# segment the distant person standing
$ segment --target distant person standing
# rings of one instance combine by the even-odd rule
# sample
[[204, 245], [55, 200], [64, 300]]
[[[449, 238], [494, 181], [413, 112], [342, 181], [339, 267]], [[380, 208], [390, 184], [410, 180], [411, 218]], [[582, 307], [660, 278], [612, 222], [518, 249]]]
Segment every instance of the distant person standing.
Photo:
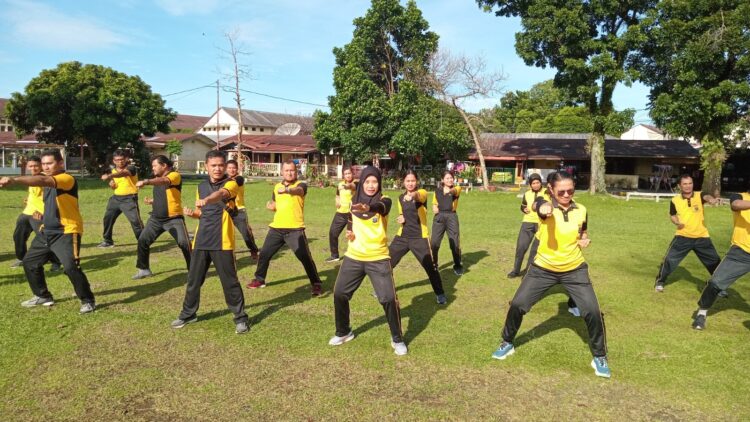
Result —
[[322, 284], [308, 246], [308, 242], [305, 234], [304, 207], [307, 185], [297, 179], [297, 168], [295, 163], [290, 160], [282, 163], [282, 173], [283, 181], [275, 185], [272, 195], [272, 200], [267, 203], [266, 208], [276, 213], [274, 217], [260, 252], [259, 260], [253, 280], [246, 286], [252, 289], [265, 287], [267, 274], [271, 259], [283, 245], [288, 246], [303, 265], [311, 285], [311, 292], [313, 296], [319, 296], [322, 292]]
[[458, 206], [458, 201], [462, 190], [460, 186], [454, 186], [455, 179], [450, 171], [446, 170], [442, 176], [442, 185], [438, 187], [434, 193], [432, 206], [435, 216], [433, 221], [431, 245], [432, 243], [432, 254], [436, 264], [439, 262], [439, 249], [444, 235], [447, 230], [449, 243], [453, 258], [453, 268], [455, 275], [461, 276], [464, 272], [461, 260], [459, 221], [456, 211]]
[[195, 235], [185, 296], [181, 313], [178, 318], [171, 323], [172, 328], [178, 329], [197, 321], [197, 313], [200, 303], [200, 295], [210, 264], [213, 263], [220, 280], [228, 309], [234, 314], [235, 333], [240, 334], [247, 333], [249, 329], [242, 287], [237, 276], [234, 251], [235, 245], [234, 225], [231, 216], [237, 212], [235, 201], [238, 191], [238, 184], [226, 175], [226, 157], [223, 151], [211, 150], [206, 155], [205, 164], [210, 178], [202, 182], [198, 187], [195, 209], [184, 208], [185, 215], [200, 219]]
[[95, 310], [95, 300], [88, 280], [80, 266], [80, 242], [83, 231], [83, 222], [79, 211], [77, 182], [73, 177], [65, 172], [63, 158], [59, 150], [46, 150], [41, 155], [43, 174], [28, 176], [0, 178], [0, 188], [14, 183], [26, 186], [43, 187], [44, 211], [42, 221], [43, 227], [39, 236], [34, 237], [30, 248], [24, 257], [23, 264], [27, 279], [34, 295], [32, 298], [21, 303], [22, 307], [49, 306], [54, 305], [54, 299], [48, 289], [43, 270], [43, 266], [48, 260], [51, 252], [62, 262], [65, 273], [73, 285], [76, 294], [81, 302], [80, 313], [88, 313]]
[[156, 155], [151, 162], [154, 178], [139, 181], [135, 184], [139, 189], [148, 185], [153, 186], [153, 198], [145, 198], [144, 202], [152, 207], [151, 215], [138, 240], [138, 247], [136, 267], [138, 271], [131, 279], [141, 279], [152, 275], [150, 268], [150, 247], [165, 230], [174, 238], [183, 255], [187, 269], [190, 269], [191, 246], [183, 214], [182, 197], [182, 182], [180, 173], [174, 170], [172, 161], [163, 155]]
[[[17, 219], [13, 237], [15, 248], [15, 252], [17, 260], [11, 266], [12, 268], [23, 267], [23, 259], [27, 252], [27, 241], [33, 231], [39, 237], [44, 211], [43, 187], [29, 186], [24, 209]], [[26, 160], [25, 167], [26, 173], [31, 176], [37, 176], [42, 173], [41, 158], [37, 156], [31, 156]], [[50, 268], [51, 271], [58, 271], [61, 269], [59, 261], [54, 254], [50, 254], [50, 260], [52, 264]]]
[[245, 203], [245, 180], [243, 176], [239, 175], [239, 169], [237, 160], [227, 160], [227, 175], [232, 179], [236, 181], [239, 189], [236, 203], [238, 210], [237, 214], [233, 218], [234, 225], [240, 233], [244, 241], [246, 246], [250, 252], [253, 260], [258, 260], [259, 249], [255, 241], [246, 210]]
[[382, 195], [382, 178], [380, 170], [370, 165], [362, 170], [351, 208], [351, 222], [347, 232], [349, 244], [337, 277], [334, 289], [335, 321], [336, 328], [335, 335], [329, 341], [329, 345], [338, 346], [355, 339], [350, 323], [350, 300], [367, 275], [370, 279], [378, 299], [384, 310], [391, 334], [391, 345], [396, 355], [404, 355], [409, 352], [403, 338], [400, 317], [400, 309], [393, 278], [387, 239], [387, 221], [392, 200]]
[[[524, 193], [520, 208], [523, 215], [521, 227], [517, 239], [515, 259], [512, 271], [507, 274], [508, 279], [521, 276], [521, 268], [525, 254], [533, 242], [539, 227], [539, 218], [536, 212], [532, 210], [532, 206], [538, 197], [543, 196], [542, 187], [542, 180], [539, 174], [534, 173], [529, 176], [528, 181], [530, 189]], [[532, 248], [532, 252], [528, 256], [527, 267], [533, 261], [536, 250]]]
[[695, 191], [692, 177], [688, 175], [682, 175], [679, 180], [680, 194], [672, 198], [669, 212], [671, 221], [677, 228], [675, 235], [667, 250], [655, 282], [655, 291], [663, 292], [668, 277], [679, 265], [689, 252], [693, 251], [710, 274], [713, 274], [721, 259], [716, 250], [709, 236], [709, 232], [704, 223], [704, 203], [715, 204], [719, 201], [710, 195]]
[[350, 209], [353, 192], [356, 190], [356, 184], [353, 178], [353, 172], [351, 167], [345, 167], [342, 172], [343, 180], [337, 184], [335, 197], [336, 211], [329, 230], [329, 246], [331, 255], [325, 262], [336, 262], [340, 260], [339, 249], [339, 235], [346, 229], [350, 215]]
[[113, 235], [114, 225], [120, 214], [124, 214], [130, 223], [137, 242], [143, 228], [138, 205], [137, 170], [134, 165], [130, 165], [126, 152], [118, 148], [113, 154], [113, 160], [114, 166], [109, 173], [102, 175], [101, 179], [108, 182], [113, 191], [113, 195], [109, 199], [103, 220], [103, 240], [97, 247], [106, 248], [114, 246]]
[[417, 259], [427, 274], [436, 297], [437, 303], [441, 305], [447, 304], [447, 299], [444, 292], [442, 280], [432, 253], [429, 241], [429, 236], [426, 217], [427, 213], [426, 208], [428, 197], [427, 190], [417, 188], [418, 180], [416, 173], [412, 170], [407, 170], [403, 180], [404, 186], [406, 191], [399, 196], [398, 201], [399, 214], [396, 220], [400, 225], [396, 235], [389, 246], [389, 252], [392, 268], [396, 267], [404, 256], [410, 251]]
[[706, 326], [707, 313], [714, 303], [717, 297], [741, 277], [750, 272], [750, 188], [747, 192], [730, 195], [730, 205], [733, 212], [733, 229], [731, 241], [732, 245], [724, 258], [715, 270], [704, 289], [698, 302], [699, 307], [692, 326], [697, 330], [703, 330]]

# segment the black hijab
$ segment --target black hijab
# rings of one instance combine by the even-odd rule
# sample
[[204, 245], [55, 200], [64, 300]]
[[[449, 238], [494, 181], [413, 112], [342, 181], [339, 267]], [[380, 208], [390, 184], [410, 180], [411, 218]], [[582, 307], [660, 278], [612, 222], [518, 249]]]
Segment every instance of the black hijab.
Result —
[[[379, 169], [373, 166], [368, 166], [361, 170], [360, 175], [359, 182], [356, 187], [356, 191], [352, 198], [352, 204], [363, 203], [361, 204], [366, 204], [371, 208], [373, 203], [380, 202], [382, 195], [382, 175]], [[375, 176], [378, 182], [378, 191], [372, 196], [367, 195], [364, 191], [364, 181], [371, 176]], [[364, 213], [352, 212], [352, 214], [362, 219], [367, 219], [371, 217], [371, 212]]]

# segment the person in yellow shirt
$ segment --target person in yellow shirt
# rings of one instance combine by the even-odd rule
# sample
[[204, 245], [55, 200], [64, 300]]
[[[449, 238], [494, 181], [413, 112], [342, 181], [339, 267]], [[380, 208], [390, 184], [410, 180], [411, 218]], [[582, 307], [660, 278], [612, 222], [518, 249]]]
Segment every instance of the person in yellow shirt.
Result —
[[434, 192], [432, 205], [435, 216], [433, 220], [431, 246], [432, 244], [432, 254], [437, 266], [439, 254], [439, 250], [444, 234], [448, 231], [449, 243], [453, 258], [454, 263], [453, 268], [455, 274], [460, 276], [464, 272], [461, 261], [461, 255], [459, 225], [459, 220], [456, 211], [458, 204], [458, 200], [461, 193], [461, 187], [454, 185], [454, 178], [451, 171], [445, 170], [442, 176], [442, 185]]
[[587, 231], [588, 218], [586, 208], [573, 200], [575, 189], [574, 181], [568, 172], [556, 172], [552, 182], [552, 194], [549, 202], [542, 197], [537, 198], [535, 208], [540, 219], [540, 239], [538, 251], [533, 263], [524, 277], [510, 304], [502, 334], [502, 343], [493, 354], [492, 358], [504, 360], [515, 352], [513, 341], [520, 327], [524, 316], [545, 294], [553, 286], [560, 284], [575, 301], [588, 328], [590, 349], [594, 357], [591, 363], [596, 375], [609, 378], [611, 374], [607, 359], [605, 327], [603, 318], [582, 251], [590, 242]]
[[[44, 210], [43, 187], [29, 186], [27, 198], [24, 201], [25, 205], [24, 209], [17, 219], [13, 236], [16, 258], [18, 259], [10, 266], [14, 268], [23, 266], [23, 259], [27, 252], [27, 242], [32, 232], [39, 236]], [[41, 174], [41, 158], [38, 156], [31, 156], [26, 161], [26, 168], [27, 174], [34, 176]], [[50, 254], [51, 267], [50, 271], [58, 271], [61, 269], [59, 260], [54, 254]]]
[[703, 330], [706, 326], [707, 313], [715, 301], [717, 297], [741, 277], [750, 272], [750, 189], [746, 192], [730, 195], [730, 206], [733, 213], [733, 229], [730, 248], [726, 255], [715, 270], [704, 289], [698, 302], [699, 307], [693, 322], [693, 328], [697, 330]]
[[331, 255], [325, 262], [337, 262], [341, 259], [339, 253], [338, 243], [340, 235], [347, 226], [349, 217], [352, 194], [356, 189], [356, 184], [353, 179], [353, 172], [351, 167], [344, 167], [342, 171], [343, 180], [339, 182], [336, 188], [336, 194], [335, 199], [336, 211], [332, 222], [329, 229], [329, 246]]
[[250, 226], [245, 205], [245, 178], [239, 174], [239, 169], [238, 162], [233, 159], [227, 161], [227, 175], [237, 182], [239, 189], [236, 202], [238, 210], [237, 214], [233, 218], [234, 225], [240, 233], [247, 247], [251, 254], [252, 259], [256, 261], [258, 260], [259, 249], [255, 241], [251, 226]]
[[675, 235], [669, 246], [661, 265], [655, 281], [655, 291], [663, 292], [667, 279], [689, 252], [693, 251], [710, 274], [713, 274], [721, 259], [716, 250], [709, 236], [709, 232], [704, 223], [704, 203], [716, 204], [717, 200], [710, 195], [695, 191], [692, 176], [684, 175], [680, 177], [679, 186], [681, 191], [680, 195], [673, 197], [670, 203], [670, 220], [677, 228]]
[[113, 154], [114, 168], [108, 173], [101, 176], [102, 180], [108, 182], [113, 191], [113, 195], [109, 199], [103, 220], [103, 240], [97, 247], [106, 248], [114, 246], [113, 235], [114, 225], [120, 214], [124, 214], [130, 223], [137, 242], [143, 228], [138, 205], [137, 170], [134, 166], [128, 164], [129, 160], [124, 150], [118, 149]]
[[443, 305], [447, 304], [447, 299], [444, 291], [441, 277], [431, 251], [426, 218], [426, 206], [428, 195], [426, 190], [417, 188], [418, 180], [416, 173], [412, 170], [407, 170], [403, 180], [406, 191], [399, 196], [398, 203], [399, 214], [396, 221], [401, 225], [389, 248], [392, 269], [397, 266], [405, 254], [411, 251], [420, 263], [428, 276], [438, 304]]
[[20, 304], [24, 307], [49, 306], [54, 304], [53, 296], [48, 289], [43, 270], [43, 266], [49, 258], [50, 253], [54, 254], [62, 264], [66, 275], [73, 285], [75, 292], [81, 303], [80, 313], [89, 313], [95, 311], [95, 299], [88, 280], [80, 266], [80, 242], [83, 231], [83, 223], [78, 206], [78, 186], [76, 180], [65, 172], [63, 158], [59, 150], [47, 150], [40, 154], [43, 174], [28, 176], [0, 178], [0, 188], [13, 184], [35, 187], [43, 187], [44, 209], [40, 234], [34, 238], [23, 260], [23, 264], [26, 276], [34, 296]]
[[403, 338], [400, 319], [400, 309], [393, 278], [387, 238], [387, 220], [391, 205], [391, 200], [381, 194], [382, 180], [381, 172], [376, 167], [368, 166], [361, 171], [359, 183], [352, 199], [351, 214], [351, 222], [346, 233], [349, 244], [337, 277], [334, 289], [335, 322], [336, 328], [335, 334], [329, 341], [329, 345], [338, 346], [354, 339], [354, 335], [350, 324], [350, 300], [363, 281], [365, 276], [369, 277], [379, 301], [383, 307], [391, 334], [391, 345], [397, 355], [404, 355], [409, 352]]
[[205, 163], [209, 178], [201, 183], [198, 187], [194, 209], [184, 208], [184, 214], [200, 220], [193, 241], [188, 280], [181, 313], [171, 324], [171, 328], [178, 329], [197, 321], [197, 312], [199, 308], [201, 287], [203, 286], [210, 264], [213, 263], [220, 280], [227, 306], [234, 316], [235, 330], [236, 334], [245, 334], [249, 331], [248, 317], [244, 309], [245, 305], [243, 289], [238, 279], [234, 252], [235, 244], [234, 226], [232, 217], [237, 211], [235, 202], [239, 188], [236, 182], [226, 175], [226, 157], [224, 151], [212, 150], [206, 154]]
[[[539, 218], [532, 209], [532, 205], [539, 196], [543, 195], [542, 188], [542, 180], [539, 174], [534, 173], [529, 176], [528, 181], [530, 189], [525, 192], [523, 196], [520, 209], [523, 214], [522, 224], [517, 239], [515, 259], [513, 269], [507, 275], [508, 279], [521, 276], [521, 268], [524, 257], [526, 253], [533, 241], [537, 232], [539, 224]], [[528, 257], [527, 267], [533, 261], [535, 253], [534, 248]]]
[[191, 254], [191, 245], [184, 219], [181, 194], [182, 190], [182, 182], [180, 173], [173, 169], [173, 162], [163, 155], [156, 155], [151, 162], [152, 170], [154, 177], [149, 179], [139, 180], [135, 185], [140, 189], [148, 185], [153, 186], [153, 198], [148, 197], [144, 198], [144, 203], [152, 206], [152, 213], [138, 239], [137, 259], [136, 266], [138, 272], [131, 278], [135, 280], [151, 276], [150, 263], [150, 247], [165, 230], [174, 238], [183, 255], [187, 269], [189, 270]]
[[287, 245], [303, 265], [311, 285], [312, 296], [318, 296], [322, 294], [322, 284], [308, 246], [308, 242], [305, 234], [304, 211], [304, 204], [307, 191], [307, 184], [297, 180], [297, 167], [293, 160], [282, 163], [282, 173], [283, 181], [275, 185], [272, 195], [272, 200], [267, 203], [266, 207], [275, 213], [267, 235], [261, 250], [254, 278], [246, 287], [253, 289], [265, 287], [267, 274], [270, 262], [272, 258], [282, 246]]

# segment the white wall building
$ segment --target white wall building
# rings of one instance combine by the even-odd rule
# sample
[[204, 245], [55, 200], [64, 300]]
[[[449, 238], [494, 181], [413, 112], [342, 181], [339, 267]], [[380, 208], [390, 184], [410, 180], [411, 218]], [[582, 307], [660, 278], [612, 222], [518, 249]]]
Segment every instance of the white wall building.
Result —
[[[255, 135], [272, 135], [276, 134], [291, 135], [310, 135], [313, 127], [313, 118], [309, 116], [304, 116], [274, 113], [242, 109], [242, 118], [244, 129], [242, 134]], [[239, 117], [236, 108], [222, 107], [196, 132], [214, 140], [223, 140], [239, 133]], [[298, 128], [295, 133], [276, 133], [283, 124], [287, 128]]]
[[663, 131], [655, 126], [642, 124], [638, 124], [627, 131], [620, 136], [620, 139], [625, 140], [670, 140], [671, 138]]

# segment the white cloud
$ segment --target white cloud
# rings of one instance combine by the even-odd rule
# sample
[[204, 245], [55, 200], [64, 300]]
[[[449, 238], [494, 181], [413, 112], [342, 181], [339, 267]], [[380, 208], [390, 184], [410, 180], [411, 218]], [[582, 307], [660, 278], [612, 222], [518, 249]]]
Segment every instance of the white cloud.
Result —
[[220, 3], [219, 0], [156, 0], [157, 5], [171, 15], [176, 16], [181, 16], [191, 14], [195, 14], [202, 15], [210, 13], [217, 9]]
[[3, 16], [8, 24], [10, 37], [5, 38], [17, 40], [36, 46], [47, 48], [82, 51], [82, 50], [105, 49], [129, 43], [125, 36], [110, 29], [91, 16], [75, 16], [66, 14], [51, 7], [40, 3], [26, 1], [12, 0], [7, 3]]

